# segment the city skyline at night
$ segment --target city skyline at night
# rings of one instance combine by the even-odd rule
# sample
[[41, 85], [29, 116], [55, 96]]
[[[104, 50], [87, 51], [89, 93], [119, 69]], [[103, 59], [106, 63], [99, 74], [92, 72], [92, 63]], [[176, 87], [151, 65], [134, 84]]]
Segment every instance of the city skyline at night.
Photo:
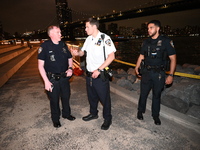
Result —
[[[47, 0], [39, 1], [37, 0], [28, 2], [24, 0], [15, 1], [13, 0], [9, 3], [5, 0], [2, 0], [2, 4], [0, 7], [1, 12], [0, 15], [0, 20], [4, 31], [13, 34], [16, 32], [23, 33], [27, 31], [42, 30], [46, 29], [49, 25], [57, 23], [56, 9], [56, 5], [55, 0], [50, 0], [52, 1]], [[138, 7], [143, 7], [148, 1], [142, 0], [138, 2], [134, 2], [131, 0], [127, 0], [126, 3], [116, 0], [112, 0], [108, 2], [104, 1], [99, 2], [94, 0], [94, 1], [90, 0], [82, 1], [75, 0], [71, 1], [68, 0], [68, 5], [73, 11], [72, 16], [74, 21], [75, 19], [76, 21], [78, 14], [83, 14], [81, 15], [87, 18], [95, 14], [100, 14], [98, 15], [110, 13], [114, 11], [118, 12], [122, 10], [123, 11], [133, 8]], [[157, 19], [160, 20], [163, 26], [169, 25], [173, 28], [183, 28], [186, 26], [200, 26], [200, 20], [198, 16], [200, 9], [195, 9], [193, 10], [183, 11], [164, 14], [154, 15], [144, 17], [140, 17], [132, 19], [128, 19], [119, 21], [113, 21], [113, 23], [117, 23], [119, 27], [120, 26], [124, 25], [128, 27], [139, 28], [142, 23], [147, 22], [153, 19]]]

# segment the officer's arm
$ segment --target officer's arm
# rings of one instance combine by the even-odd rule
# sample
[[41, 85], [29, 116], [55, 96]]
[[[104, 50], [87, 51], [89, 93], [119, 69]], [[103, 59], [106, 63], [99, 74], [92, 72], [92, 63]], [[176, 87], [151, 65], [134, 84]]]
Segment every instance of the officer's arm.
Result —
[[75, 49], [77, 50], [71, 49], [71, 51], [72, 55], [76, 56], [80, 56], [80, 57], [84, 55], [84, 51], [80, 50]]
[[176, 54], [174, 55], [169, 56], [170, 60], [170, 74], [174, 74], [174, 73], [176, 66]]
[[169, 74], [172, 74], [172, 76], [168, 76], [166, 79], [165, 83], [167, 84], [171, 84], [173, 81], [173, 76], [176, 66], [176, 53], [175, 55], [171, 55], [169, 56], [170, 60], [170, 69]]
[[113, 52], [111, 52], [108, 56], [106, 60], [104, 62], [98, 69], [102, 70], [110, 65], [115, 58], [115, 53]]
[[115, 55], [114, 52], [111, 52], [108, 56], [107, 58], [102, 65], [98, 68], [97, 69], [97, 70], [94, 70], [92, 76], [92, 78], [97, 78], [100, 73], [98, 70], [99, 69], [100, 70], [102, 70], [109, 66], [114, 59], [115, 59]]
[[46, 72], [44, 68], [44, 62], [45, 64], [44, 60], [42, 60], [38, 59], [38, 67], [40, 74], [41, 75], [43, 80], [45, 84], [45, 88], [47, 91], [51, 91], [52, 90], [51, 86], [52, 84], [47, 77]]
[[144, 55], [140, 54], [137, 61], [135, 69], [137, 76], [139, 74], [138, 69], [140, 66], [141, 62], [144, 58]]
[[73, 64], [73, 59], [71, 58], [69, 58], [68, 61], [69, 66], [67, 67], [72, 68]]
[[73, 72], [72, 68], [73, 64], [73, 60], [74, 59], [70, 58], [68, 60], [69, 67], [68, 65], [68, 70], [66, 71], [67, 77], [68, 77], [72, 76]]
[[80, 50], [81, 51], [78, 51], [79, 56], [83, 56], [84, 55], [84, 51]]

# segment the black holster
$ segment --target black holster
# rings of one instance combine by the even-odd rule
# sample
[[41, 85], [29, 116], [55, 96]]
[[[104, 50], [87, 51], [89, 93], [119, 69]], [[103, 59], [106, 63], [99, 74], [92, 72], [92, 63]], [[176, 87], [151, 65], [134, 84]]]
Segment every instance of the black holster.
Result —
[[140, 77], [144, 71], [145, 67], [144, 59], [143, 59], [140, 64], [140, 66], [138, 70]]

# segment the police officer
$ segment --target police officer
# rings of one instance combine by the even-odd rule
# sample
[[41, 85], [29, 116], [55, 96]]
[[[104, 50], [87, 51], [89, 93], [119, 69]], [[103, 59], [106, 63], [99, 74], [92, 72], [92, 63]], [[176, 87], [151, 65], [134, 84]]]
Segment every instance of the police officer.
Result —
[[[81, 50], [80, 51], [74, 50], [73, 49], [72, 53], [77, 56], [82, 56], [84, 55], [84, 51], [86, 51], [87, 56], [86, 57], [87, 67], [86, 65], [87, 71], [86, 73], [87, 75], [86, 79], [87, 93], [90, 106], [90, 114], [82, 118], [84, 121], [88, 121], [99, 118], [98, 117], [98, 110], [97, 110], [99, 99], [103, 106], [103, 114], [104, 122], [101, 127], [102, 130], [107, 130], [110, 126], [112, 122], [111, 108], [110, 87], [109, 83], [109, 79], [105, 74], [105, 67], [106, 69], [113, 60], [114, 60], [115, 56], [114, 52], [116, 51], [115, 47], [112, 41], [108, 35], [102, 33], [98, 30], [99, 24], [97, 20], [93, 18], [89, 18], [86, 22], [85, 30], [89, 36], [87, 38]], [[104, 58], [104, 51], [103, 47], [105, 46], [105, 52], [106, 58]]]
[[[159, 32], [161, 25], [160, 21], [156, 20], [153, 20], [148, 23], [148, 33], [150, 37], [143, 42], [139, 57], [135, 68], [136, 72], [136, 73], [141, 79], [140, 96], [138, 104], [138, 110], [137, 117], [139, 120], [143, 120], [143, 113], [145, 113], [146, 105], [147, 98], [150, 91], [152, 89], [153, 98], [152, 99], [152, 106], [151, 110], [152, 112], [152, 116], [156, 125], [161, 125], [161, 122], [159, 118], [160, 107], [161, 97], [161, 93], [163, 89], [165, 84], [171, 84], [173, 80], [173, 75], [175, 70], [176, 64], [176, 53], [172, 42], [168, 37], [159, 35]], [[169, 75], [168, 75], [165, 80], [165, 70], [166, 66], [165, 65], [167, 61], [168, 57], [170, 61], [170, 66]], [[142, 68], [140, 68], [141, 63], [142, 64]], [[139, 69], [141, 69], [141, 72], [139, 72]]]
[[72, 121], [73, 120], [75, 120], [75, 117], [71, 115], [71, 111], [69, 102], [70, 94], [70, 87], [69, 80], [72, 75], [72, 66], [73, 62], [72, 60], [72, 56], [65, 43], [61, 41], [61, 31], [59, 27], [57, 26], [50, 26], [47, 31], [50, 38], [50, 39], [41, 44], [41, 46], [38, 51], [38, 65], [39, 71], [44, 81], [45, 87], [45, 89], [50, 100], [51, 116], [51, 118], [53, 122], [53, 126], [57, 128], [61, 126], [60, 121], [59, 122], [61, 111], [60, 112], [59, 101], [59, 97], [61, 97], [62, 107], [62, 117]]

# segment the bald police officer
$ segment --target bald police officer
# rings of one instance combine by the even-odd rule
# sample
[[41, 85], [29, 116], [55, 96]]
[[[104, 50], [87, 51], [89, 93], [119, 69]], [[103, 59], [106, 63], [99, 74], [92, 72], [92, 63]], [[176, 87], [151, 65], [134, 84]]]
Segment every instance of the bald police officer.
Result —
[[[141, 75], [142, 73], [141, 79], [140, 96], [138, 106], [138, 110], [137, 117], [139, 120], [143, 120], [143, 113], [145, 113], [146, 105], [147, 98], [150, 91], [152, 89], [153, 98], [152, 99], [152, 106], [151, 110], [152, 112], [152, 116], [156, 125], [160, 125], [161, 123], [160, 119], [159, 118], [160, 107], [161, 97], [161, 93], [163, 89], [165, 84], [171, 84], [173, 80], [173, 75], [175, 70], [176, 62], [176, 53], [172, 42], [168, 37], [159, 35], [159, 32], [161, 25], [160, 21], [156, 20], [153, 20], [148, 23], [148, 32], [150, 37], [143, 42], [139, 57], [135, 68], [137, 74], [140, 76], [139, 72], [140, 64], [141, 66]], [[170, 66], [169, 75], [168, 75], [165, 80], [165, 69], [166, 69], [165, 65], [167, 61], [167, 58], [171, 59], [170, 60]]]
[[66, 45], [62, 40], [61, 42], [61, 31], [59, 27], [57, 26], [51, 26], [49, 27], [48, 28], [48, 34], [50, 38], [50, 39], [41, 44], [41, 46], [38, 51], [38, 65], [39, 71], [43, 79], [45, 85], [45, 89], [50, 100], [51, 116], [51, 118], [53, 122], [53, 126], [57, 128], [62, 126], [61, 125], [59, 120], [61, 112], [60, 110], [59, 103], [59, 99], [61, 96], [62, 108], [62, 117], [72, 121], [75, 120], [75, 117], [71, 115], [71, 111], [69, 102], [70, 94], [70, 87], [69, 80], [73, 73], [72, 68], [73, 61], [72, 60], [72, 56]]

